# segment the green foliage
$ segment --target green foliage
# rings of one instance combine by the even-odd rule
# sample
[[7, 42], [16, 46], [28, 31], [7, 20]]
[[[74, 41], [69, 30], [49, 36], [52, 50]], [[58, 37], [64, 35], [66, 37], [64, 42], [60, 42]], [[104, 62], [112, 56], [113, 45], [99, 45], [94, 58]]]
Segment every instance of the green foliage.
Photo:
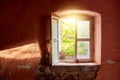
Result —
[[[61, 27], [61, 31], [62, 45], [62, 52], [65, 53], [66, 56], [74, 56], [75, 54], [75, 25], [74, 24], [70, 24], [63, 22], [62, 21], [61, 25], [60, 29]], [[87, 55], [88, 53], [88, 48], [89, 44], [88, 46], [86, 42], [79, 41], [76, 43], [78, 43], [77, 47], [78, 51], [78, 53], [80, 56], [83, 55]], [[85, 35], [89, 33], [87, 31]], [[80, 37], [80, 34], [79, 35]]]
[[88, 44], [87, 46], [85, 42], [79, 42], [78, 45], [78, 54], [81, 55], [87, 55], [88, 51]]
[[71, 24], [71, 25], [65, 23], [61, 23], [61, 28], [62, 32], [61, 36], [62, 40], [62, 50], [65, 54], [67, 56], [73, 56], [75, 53], [75, 29], [74, 25]]

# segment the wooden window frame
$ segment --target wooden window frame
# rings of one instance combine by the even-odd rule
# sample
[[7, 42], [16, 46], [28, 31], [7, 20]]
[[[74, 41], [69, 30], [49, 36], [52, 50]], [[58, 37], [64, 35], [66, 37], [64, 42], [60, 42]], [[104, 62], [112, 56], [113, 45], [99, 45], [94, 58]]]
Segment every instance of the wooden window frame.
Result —
[[[94, 52], [94, 18], [89, 16], [85, 16], [85, 18], [83, 20], [80, 20], [80, 21], [85, 21], [87, 20], [90, 21], [90, 26], [89, 26], [90, 28], [89, 28], [90, 33], [89, 34], [90, 35], [89, 38], [77, 38], [77, 35], [79, 35], [77, 34], [77, 29], [76, 29], [76, 40], [75, 41], [76, 41], [76, 46], [75, 46], [75, 50], [76, 52], [75, 52], [76, 56], [75, 57], [76, 58], [76, 61], [77, 63], [85, 63], [86, 62], [87, 63], [87, 62], [93, 62], [94, 61], [94, 54], [96, 53]], [[89, 44], [89, 48], [90, 48], [90, 58], [89, 59], [77, 59], [77, 43], [78, 41], [86, 41], [89, 42], [90, 44]], [[76, 28], [77, 28], [77, 27]]]

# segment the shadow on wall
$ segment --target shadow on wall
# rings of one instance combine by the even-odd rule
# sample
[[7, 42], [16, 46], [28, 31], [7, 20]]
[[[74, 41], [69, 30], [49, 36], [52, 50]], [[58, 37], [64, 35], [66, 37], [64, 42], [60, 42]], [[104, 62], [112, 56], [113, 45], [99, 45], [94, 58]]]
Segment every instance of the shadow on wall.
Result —
[[40, 54], [39, 47], [37, 43], [32, 43], [30, 44], [14, 48], [1, 51], [0, 52], [0, 80], [35, 80], [36, 75], [38, 71], [39, 66]]

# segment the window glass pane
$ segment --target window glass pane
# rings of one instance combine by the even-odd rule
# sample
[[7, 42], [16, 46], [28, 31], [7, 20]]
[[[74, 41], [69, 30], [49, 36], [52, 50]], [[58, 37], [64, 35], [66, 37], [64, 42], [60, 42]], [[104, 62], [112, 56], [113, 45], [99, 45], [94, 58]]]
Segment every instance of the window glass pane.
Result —
[[57, 40], [58, 38], [58, 20], [56, 19], [52, 19], [52, 52], [53, 64], [56, 63], [58, 59], [57, 58], [58, 54], [57, 56], [58, 52], [58, 47], [59, 45]]
[[72, 59], [72, 62], [75, 57], [75, 25], [73, 22], [72, 24], [64, 21], [60, 23], [60, 28], [61, 30], [60, 31], [61, 35], [60, 33], [61, 37], [61, 50], [59, 58], [61, 61], [71, 61]]
[[57, 36], [58, 32], [57, 29], [58, 31], [58, 21], [56, 19], [52, 19], [52, 37], [53, 39], [57, 39], [58, 38], [58, 34]]
[[77, 29], [78, 27], [77, 32], [77, 38], [90, 38], [90, 28], [89, 30], [90, 26], [90, 22], [88, 21], [78, 21], [77, 24]]
[[89, 41], [78, 41], [77, 44], [77, 59], [89, 59], [90, 57], [90, 46], [89, 48], [90, 44]]

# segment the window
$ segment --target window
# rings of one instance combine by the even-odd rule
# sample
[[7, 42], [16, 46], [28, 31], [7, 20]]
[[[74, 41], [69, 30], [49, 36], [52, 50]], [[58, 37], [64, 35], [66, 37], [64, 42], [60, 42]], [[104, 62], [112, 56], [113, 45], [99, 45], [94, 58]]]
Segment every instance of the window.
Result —
[[[84, 64], [87, 65], [89, 63], [96, 64], [100, 64], [101, 56], [101, 26], [100, 28], [101, 22], [101, 18], [99, 14], [95, 12], [89, 11], [75, 11], [75, 13], [71, 13], [69, 10], [68, 12], [61, 15], [60, 13], [58, 14], [52, 14], [52, 48], [52, 61], [53, 65], [67, 65], [65, 64], [74, 65], [80, 65]], [[55, 16], [53, 15], [57, 15], [57, 17]], [[73, 10], [72, 12], [74, 12]]]

